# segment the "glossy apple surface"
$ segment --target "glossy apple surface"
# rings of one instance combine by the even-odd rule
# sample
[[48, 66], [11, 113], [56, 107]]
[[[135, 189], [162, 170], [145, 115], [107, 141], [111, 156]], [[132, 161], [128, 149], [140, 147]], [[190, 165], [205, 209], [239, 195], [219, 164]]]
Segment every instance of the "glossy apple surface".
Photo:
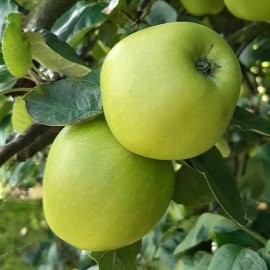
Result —
[[191, 14], [196, 16], [200, 16], [210, 14], [217, 14], [223, 9], [224, 5], [224, 1], [222, 0], [181, 0], [182, 4], [187, 11]]
[[46, 166], [43, 187], [43, 200], [45, 216], [49, 225], [55, 234], [67, 242], [81, 249], [93, 251], [100, 251], [118, 248], [133, 243], [145, 235], [161, 218], [165, 212], [172, 197], [174, 185], [174, 175], [172, 163], [168, 161], [159, 161], [142, 157], [129, 152], [114, 139], [104, 119], [97, 119], [90, 122], [74, 126], [65, 127], [55, 140], [49, 154]]
[[228, 9], [234, 16], [245, 20], [254, 21], [270, 21], [270, 1], [268, 0], [236, 0], [224, 0], [225, 4]]
[[120, 41], [110, 52], [104, 62], [101, 73], [101, 87], [104, 110], [107, 122], [113, 134], [120, 143], [131, 151], [143, 156], [163, 160], [191, 158], [200, 154], [211, 148], [221, 137], [225, 131], [231, 119], [239, 94], [241, 82], [241, 75], [238, 60], [229, 46], [219, 35], [209, 28], [198, 24], [187, 22], [170, 23], [152, 27], [137, 32]]

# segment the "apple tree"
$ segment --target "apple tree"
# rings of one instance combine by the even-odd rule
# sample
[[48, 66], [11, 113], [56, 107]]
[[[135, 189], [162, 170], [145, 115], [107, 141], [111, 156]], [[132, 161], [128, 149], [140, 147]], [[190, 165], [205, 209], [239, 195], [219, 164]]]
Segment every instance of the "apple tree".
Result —
[[0, 0], [0, 234], [0, 269], [172, 270], [237, 269], [266, 270], [270, 268], [270, 144], [269, 140], [270, 132], [270, 4], [268, 0], [214, 0], [156, 0], [98, 1], [76, 0]]

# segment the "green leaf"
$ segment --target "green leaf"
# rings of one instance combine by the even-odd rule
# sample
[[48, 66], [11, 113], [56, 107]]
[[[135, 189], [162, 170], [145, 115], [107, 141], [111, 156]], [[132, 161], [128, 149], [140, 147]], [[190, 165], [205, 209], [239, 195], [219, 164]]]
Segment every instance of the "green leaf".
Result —
[[28, 112], [35, 122], [42, 124], [53, 126], [62, 126], [70, 124], [92, 118], [102, 113], [102, 108], [100, 90], [98, 85], [92, 82], [81, 80], [68, 79], [66, 80], [61, 80], [54, 83], [48, 83], [37, 86], [33, 91], [25, 96], [26, 106]]
[[246, 168], [244, 175], [240, 178], [240, 185], [241, 189], [245, 189], [249, 190], [250, 193], [252, 198], [256, 199], [260, 199], [262, 196], [264, 192], [267, 180], [266, 180], [264, 172], [264, 167], [262, 161], [256, 158], [251, 158], [247, 161]]
[[119, 5], [120, 0], [110, 0], [110, 2], [108, 6], [103, 10], [103, 13], [107, 15], [111, 14], [114, 9]]
[[125, 247], [119, 249], [101, 252], [91, 252], [90, 256], [98, 263], [99, 269], [100, 270], [135, 270], [137, 269], [135, 263], [136, 258], [141, 248], [141, 241], [139, 241], [135, 243]]
[[245, 66], [249, 68], [253, 66], [257, 66], [258, 61], [264, 62], [262, 61], [270, 61], [270, 44], [269, 31], [267, 32], [262, 34], [246, 46], [241, 53], [239, 59], [241, 63]]
[[197, 251], [194, 256], [188, 255], [186, 255], [181, 258], [177, 263], [174, 269], [175, 270], [208, 270], [208, 266], [212, 256], [208, 253], [203, 251]]
[[232, 122], [231, 123], [236, 126], [238, 126], [245, 130], [250, 130], [263, 135], [270, 136], [270, 121], [261, 117], [242, 108], [238, 106], [237, 106], [233, 116]]
[[204, 176], [196, 170], [187, 166], [183, 165], [176, 173], [175, 189], [173, 199], [176, 203], [181, 204], [192, 207], [200, 205], [205, 204], [213, 200], [213, 195]]
[[99, 26], [110, 17], [102, 12], [107, 7], [108, 3], [90, 3], [87, 1], [80, 1], [75, 5], [67, 12], [61, 17], [57, 20], [52, 29], [52, 33], [53, 32], [64, 40], [68, 42], [72, 47], [76, 44], [83, 38], [86, 33], [95, 28]]
[[15, 77], [8, 71], [6, 66], [4, 65], [0, 65], [0, 94], [4, 94], [7, 90], [9, 90], [16, 84], [17, 80], [17, 78]]
[[189, 232], [182, 242], [178, 245], [174, 252], [176, 254], [182, 253], [190, 249], [195, 247], [201, 243], [207, 241], [212, 240], [216, 241], [218, 245], [221, 245], [235, 241], [236, 242], [249, 247], [253, 247], [258, 248], [263, 245], [262, 240], [256, 235], [252, 232], [242, 228], [231, 220], [224, 217], [220, 215], [209, 213], [203, 213], [198, 219], [195, 225]]
[[[163, 261], [156, 259], [152, 260], [152, 261], [148, 263], [148, 267], [150, 267], [146, 269], [165, 270], [171, 270], [171, 268], [166, 265]], [[141, 269], [140, 267], [139, 270]], [[143, 270], [145, 269], [144, 267]]]
[[0, 42], [0, 65], [5, 65], [5, 62], [3, 56], [2, 49], [2, 45]]
[[256, 149], [254, 157], [262, 162], [264, 170], [264, 175], [266, 182], [265, 181], [266, 186], [265, 187], [263, 197], [262, 195], [261, 200], [266, 202], [270, 202], [270, 180], [269, 182], [270, 176], [270, 144], [268, 143], [261, 145]]
[[245, 212], [238, 189], [236, 183], [231, 174], [227, 165], [218, 150], [214, 147], [203, 154], [195, 158], [191, 159], [194, 166], [198, 171], [202, 173], [207, 181], [209, 186], [213, 193], [215, 197], [220, 204], [224, 210], [233, 220], [241, 225], [246, 225]]
[[5, 20], [7, 15], [12, 12], [14, 12], [18, 10], [17, 4], [16, 6], [14, 2], [15, 1], [9, 0], [1, 0], [0, 3], [0, 41], [1, 41], [3, 33]]
[[30, 45], [28, 40], [25, 34], [22, 30], [22, 15], [19, 13], [10, 13], [6, 19], [6, 25], [3, 36], [2, 45], [2, 51], [6, 65], [9, 71], [16, 77], [20, 78], [25, 76], [30, 68], [32, 63], [32, 57]]
[[267, 265], [268, 269], [270, 269], [270, 241], [269, 239], [265, 247], [259, 250], [258, 249], [258, 254], [262, 257]]
[[244, 269], [253, 270], [267, 270], [266, 264], [262, 258], [254, 251], [248, 248], [244, 248], [238, 245], [234, 244], [226, 244], [218, 249], [214, 255], [211, 261], [208, 269], [211, 270], [221, 269], [224, 270], [240, 270]]
[[33, 58], [47, 68], [53, 71], [72, 77], [77, 77], [79, 78], [84, 76], [90, 72], [90, 68], [86, 66], [86, 65], [75, 52], [67, 43], [60, 39], [55, 35], [46, 31], [41, 32], [43, 33], [35, 32], [27, 32], [26, 34], [31, 44], [33, 56]]
[[13, 107], [11, 122], [14, 129], [17, 133], [23, 133], [33, 122], [26, 110], [25, 103], [22, 96], [19, 96], [15, 98], [15, 101]]
[[100, 85], [100, 69], [97, 69], [93, 70], [88, 74], [82, 78], [84, 80], [93, 82], [97, 84], [98, 85]]
[[12, 103], [8, 98], [4, 96], [0, 96], [0, 122], [2, 122], [3, 118], [11, 112], [12, 107]]
[[29, 92], [33, 89], [31, 88], [12, 88], [10, 89], [5, 90], [1, 91], [0, 90], [0, 95], [9, 94], [19, 92]]
[[150, 14], [146, 17], [146, 21], [151, 25], [164, 24], [162, 23], [175, 22], [177, 19], [177, 13], [175, 9], [170, 5], [164, 1], [157, 0], [151, 7]]

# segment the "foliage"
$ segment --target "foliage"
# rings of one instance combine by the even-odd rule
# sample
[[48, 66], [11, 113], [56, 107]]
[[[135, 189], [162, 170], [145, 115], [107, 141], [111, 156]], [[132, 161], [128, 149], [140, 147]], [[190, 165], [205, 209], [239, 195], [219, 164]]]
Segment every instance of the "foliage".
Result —
[[[270, 103], [270, 38], [270, 24], [265, 22], [251, 22], [235, 18], [225, 7], [220, 13], [213, 15], [194, 16], [185, 9], [179, 1], [112, 0], [110, 4], [106, 2], [78, 1], [55, 22], [51, 30], [23, 28], [22, 23], [27, 21], [40, 1], [24, 0], [0, 0], [0, 157], [10, 141], [24, 138], [15, 133], [11, 123], [12, 107], [18, 95], [25, 100], [27, 112], [34, 122], [51, 126], [62, 126], [90, 120], [103, 112], [99, 86], [100, 69], [106, 55], [117, 42], [134, 32], [151, 26], [168, 22], [183, 21], [190, 21], [206, 25], [222, 35], [230, 44], [240, 61], [243, 79], [240, 98], [231, 123], [220, 143], [202, 155], [188, 160], [174, 161], [175, 170], [182, 166], [190, 169], [202, 179], [208, 194], [200, 203], [198, 193], [201, 189], [195, 189], [188, 183], [177, 186], [176, 194], [184, 193], [198, 200], [184, 200], [185, 202], [196, 201], [196, 205], [176, 204], [182, 201], [175, 198], [162, 220], [142, 241], [117, 250], [91, 253], [82, 252], [70, 246], [54, 236], [46, 224], [41, 208], [40, 196], [31, 196], [31, 192], [41, 187], [44, 166], [48, 151], [41, 135], [34, 138], [24, 150], [34, 154], [22, 162], [18, 162], [20, 154], [10, 159], [0, 167], [0, 268], [5, 270], [14, 269], [92, 269], [108, 270], [112, 269], [167, 270], [197, 270], [221, 268], [226, 269], [254, 269], [263, 270], [270, 267], [270, 228], [269, 224], [270, 212], [270, 125], [269, 121]], [[35, 142], [42, 147], [36, 147]]]

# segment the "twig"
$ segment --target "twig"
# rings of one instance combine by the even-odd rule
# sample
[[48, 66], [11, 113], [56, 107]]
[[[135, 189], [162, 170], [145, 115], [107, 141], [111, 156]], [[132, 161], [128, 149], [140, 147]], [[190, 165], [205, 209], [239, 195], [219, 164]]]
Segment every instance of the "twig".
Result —
[[28, 71], [28, 75], [30, 75], [30, 76], [36, 84], [37, 85], [41, 84], [42, 82], [42, 80], [36, 72], [31, 69]]
[[144, 20], [148, 12], [148, 8], [149, 8], [151, 4], [151, 0], [140, 0], [139, 4], [138, 4], [136, 12], [134, 18], [135, 16], [135, 30], [138, 30], [140, 23], [144, 22], [147, 26], [151, 26]]
[[62, 128], [63, 127], [50, 127], [49, 129], [45, 131], [45, 133], [37, 137], [32, 144], [29, 145], [17, 154], [17, 160], [20, 161], [24, 161], [29, 158], [36, 154], [38, 152], [43, 149], [47, 146], [51, 144]]
[[43, 125], [35, 124], [31, 126], [24, 132], [25, 133], [19, 135], [13, 140], [9, 143], [2, 147], [0, 151], [0, 166], [1, 166], [13, 156], [17, 153], [19, 152], [27, 146], [31, 144], [35, 138], [42, 134], [46, 131], [48, 127]]

